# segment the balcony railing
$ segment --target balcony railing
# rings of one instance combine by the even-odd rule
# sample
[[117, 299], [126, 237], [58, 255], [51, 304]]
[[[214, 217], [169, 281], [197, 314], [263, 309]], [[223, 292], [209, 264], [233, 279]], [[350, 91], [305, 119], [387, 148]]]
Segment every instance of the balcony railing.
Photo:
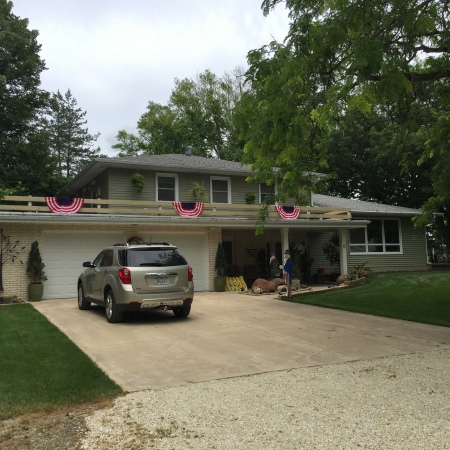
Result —
[[[78, 213], [91, 214], [143, 215], [156, 216], [174, 216], [179, 215], [170, 201], [149, 201], [85, 199], [84, 204]], [[260, 207], [257, 205], [237, 204], [205, 203], [201, 217], [232, 218], [242, 218], [255, 220]], [[22, 196], [7, 196], [1, 201], [0, 211], [29, 212], [50, 212], [44, 197]], [[348, 220], [352, 218], [350, 209], [302, 206], [297, 220]], [[275, 208], [269, 207], [269, 220], [276, 220], [280, 218]]]

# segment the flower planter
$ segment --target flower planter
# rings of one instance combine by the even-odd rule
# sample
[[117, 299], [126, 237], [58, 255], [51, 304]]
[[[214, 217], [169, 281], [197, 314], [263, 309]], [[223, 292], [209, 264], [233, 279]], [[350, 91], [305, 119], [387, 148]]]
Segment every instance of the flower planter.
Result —
[[226, 277], [215, 277], [214, 280], [214, 288], [216, 292], [224, 292], [226, 289]]
[[38, 301], [42, 300], [44, 287], [42, 283], [30, 283], [28, 286], [28, 297], [29, 301]]

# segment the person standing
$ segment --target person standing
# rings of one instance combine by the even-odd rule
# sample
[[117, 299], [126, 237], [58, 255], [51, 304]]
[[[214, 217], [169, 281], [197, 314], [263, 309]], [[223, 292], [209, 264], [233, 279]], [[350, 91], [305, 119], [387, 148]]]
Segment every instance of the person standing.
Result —
[[292, 276], [293, 278], [292, 269], [292, 261], [290, 257], [290, 253], [289, 250], [285, 250], [284, 255], [283, 266], [282, 266], [284, 273], [283, 271], [283, 276], [287, 289], [287, 296], [288, 298], [292, 298]]

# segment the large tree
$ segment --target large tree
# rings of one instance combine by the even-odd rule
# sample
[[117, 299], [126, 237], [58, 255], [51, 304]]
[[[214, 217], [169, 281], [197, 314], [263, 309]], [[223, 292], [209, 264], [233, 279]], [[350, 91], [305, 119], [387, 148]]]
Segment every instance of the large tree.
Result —
[[132, 134], [122, 130], [117, 137], [119, 142], [112, 147], [120, 151], [121, 156], [147, 154], [182, 153], [186, 145], [192, 145], [195, 154], [203, 156], [215, 156], [222, 159], [239, 160], [242, 152], [242, 147], [237, 139], [233, 122], [234, 106], [244, 90], [242, 72], [238, 68], [235, 74], [226, 74], [220, 78], [208, 70], [200, 74], [194, 79], [175, 80], [175, 85], [167, 105], [163, 105], [150, 101], [147, 110], [141, 117], [138, 123], [138, 136]]
[[[38, 31], [28, 29], [28, 20], [19, 18], [12, 13], [12, 1], [0, 0], [0, 188], [11, 189], [21, 182], [23, 187], [30, 193], [41, 193], [40, 187], [36, 192], [33, 182], [39, 180], [39, 176], [34, 177], [33, 174], [41, 171], [48, 174], [48, 151], [45, 146], [40, 145], [44, 137], [37, 127], [38, 117], [47, 103], [48, 94], [40, 89], [40, 74], [45, 68], [45, 62], [39, 57], [40, 47], [37, 41]], [[35, 166], [37, 160], [42, 164]]]
[[93, 148], [99, 134], [91, 135], [86, 127], [87, 121], [85, 117], [87, 113], [77, 106], [77, 102], [69, 88], [63, 96], [59, 90], [51, 96], [48, 125], [47, 129], [49, 133], [50, 147], [52, 153], [55, 158], [59, 173], [63, 175], [68, 179], [72, 177], [88, 163], [93, 158], [100, 156], [100, 147]]
[[[250, 67], [247, 74], [252, 88], [242, 99], [238, 113], [241, 137], [246, 140], [245, 153], [247, 161], [252, 163], [257, 178], [281, 185], [281, 191], [292, 197], [296, 194], [300, 176], [306, 170], [316, 170], [327, 166], [330, 133], [345, 129], [353, 112], [359, 110], [369, 118], [384, 114], [392, 134], [388, 147], [401, 154], [399, 158], [398, 175], [405, 174], [408, 163], [431, 159], [435, 205], [444, 203], [450, 196], [450, 183], [445, 183], [446, 171], [444, 162], [449, 154], [446, 123], [450, 113], [450, 51], [449, 0], [344, 0], [340, 1], [318, 0], [285, 0], [290, 13], [290, 29], [284, 43], [273, 42], [263, 48], [251, 51], [248, 56]], [[410, 160], [413, 135], [421, 135], [422, 148], [414, 150], [416, 161]], [[263, 0], [263, 10], [267, 14], [282, 1], [278, 0]], [[415, 125], [417, 114], [428, 119], [418, 129]], [[278, 167], [278, 172], [272, 172], [270, 166], [274, 164]]]

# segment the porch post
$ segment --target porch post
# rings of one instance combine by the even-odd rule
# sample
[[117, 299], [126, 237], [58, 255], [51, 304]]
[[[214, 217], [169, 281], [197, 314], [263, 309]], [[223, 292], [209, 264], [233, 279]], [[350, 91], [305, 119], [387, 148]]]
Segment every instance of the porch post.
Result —
[[287, 228], [282, 228], [281, 230], [282, 248], [282, 252], [283, 252], [287, 249], [289, 249], [289, 229]]
[[347, 242], [346, 244], [347, 229], [341, 228], [338, 229], [339, 240], [340, 262], [340, 273], [343, 274], [348, 274], [347, 261]]

